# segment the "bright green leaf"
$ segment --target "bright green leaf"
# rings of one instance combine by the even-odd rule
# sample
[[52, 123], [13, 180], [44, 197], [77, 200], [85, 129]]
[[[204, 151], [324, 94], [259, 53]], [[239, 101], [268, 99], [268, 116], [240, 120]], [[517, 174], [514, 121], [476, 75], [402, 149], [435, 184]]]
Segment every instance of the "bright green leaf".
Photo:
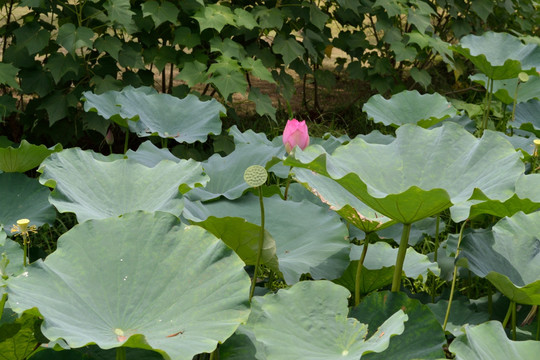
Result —
[[69, 53], [75, 53], [75, 50], [84, 47], [92, 48], [93, 44], [93, 39], [95, 35], [93, 31], [89, 28], [83, 26], [77, 27], [71, 23], [66, 23], [58, 29], [57, 39], [57, 43], [64, 47]]
[[150, 16], [154, 22], [156, 28], [163, 23], [168, 21], [173, 24], [177, 24], [177, 17], [179, 13], [179, 8], [168, 1], [162, 1], [159, 3], [156, 1], [152, 0], [150, 1], [146, 1], [141, 5], [143, 16]]

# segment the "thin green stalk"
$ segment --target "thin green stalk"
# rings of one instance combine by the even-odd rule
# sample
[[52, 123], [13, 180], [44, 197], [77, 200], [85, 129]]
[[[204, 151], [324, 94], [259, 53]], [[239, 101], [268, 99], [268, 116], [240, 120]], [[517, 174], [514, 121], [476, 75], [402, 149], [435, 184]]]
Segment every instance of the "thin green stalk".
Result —
[[536, 341], [540, 340], [540, 305], [536, 310]]
[[402, 236], [400, 242], [394, 271], [391, 292], [399, 292], [401, 283], [403, 265], [406, 254], [411, 226], [411, 224], [403, 224], [403, 229]]
[[517, 103], [517, 99], [518, 91], [520, 83], [519, 79], [518, 82], [516, 86], [516, 90], [515, 91], [513, 101], [514, 99], [513, 105], [511, 119], [511, 121], [514, 121], [515, 119], [515, 114]]
[[168, 140], [167, 138], [163, 138], [162, 137], [161, 142], [162, 149], [166, 149], [168, 146]]
[[0, 320], [3, 314], [4, 308], [7, 298], [7, 293], [4, 293], [0, 301]]
[[485, 112], [485, 122], [483, 125], [482, 134], [488, 127], [489, 117], [492, 99], [493, 93], [493, 79], [488, 78], [488, 83], [489, 91], [487, 95], [487, 106]]
[[355, 281], [355, 306], [358, 306], [360, 301], [360, 279], [364, 261], [366, 256], [369, 243], [369, 235], [371, 234], [366, 233], [364, 244], [360, 259], [359, 260], [356, 272]]
[[254, 293], [257, 277], [259, 267], [261, 258], [264, 239], [265, 215], [264, 211], [263, 194], [262, 187], [259, 186], [259, 198], [261, 218], [261, 228], [257, 256], [256, 263], [252, 280], [249, 297], [250, 302]]
[[28, 241], [28, 235], [27, 235], [23, 233], [22, 235], [23, 239], [23, 266], [25, 267], [27, 266], [28, 248], [29, 239]]
[[[449, 317], [453, 296], [455, 290], [455, 286], [457, 277], [457, 266], [455, 262], [453, 273], [453, 276], [450, 295], [446, 313], [443, 325], [443, 331], [445, 331], [446, 327]], [[468, 220], [466, 220], [461, 227], [455, 256], [455, 260], [456, 262], [459, 255], [460, 250], [460, 246], [463, 236], [463, 232]]]
[[512, 302], [510, 302], [508, 309], [502, 324], [503, 328], [506, 328], [507, 325], [511, 315], [512, 311]]
[[[439, 234], [440, 228], [439, 230], [440, 223], [440, 213], [438, 213], [436, 219], [436, 228], [435, 241], [434, 258], [434, 262], [437, 263], [438, 257], [439, 238]], [[432, 283], [431, 295], [433, 304], [435, 301], [436, 283], [435, 278]]]
[[487, 293], [488, 299], [488, 311], [490, 319], [491, 319], [493, 311], [493, 293], [492, 289], [491, 284], [488, 284], [488, 295]]
[[116, 353], [116, 360], [126, 360], [126, 348], [124, 347], [118, 347]]
[[[290, 173], [288, 177], [284, 194], [284, 200], [287, 200], [288, 196], [288, 192], [291, 181], [291, 178]], [[293, 167], [292, 165], [289, 170], [289, 173], [292, 171]]]
[[125, 129], [126, 133], [125, 135], [124, 150], [124, 154], [126, 154], [128, 150], [129, 136], [129, 129], [127, 128]]
[[514, 342], [516, 339], [516, 324], [517, 320], [516, 307], [516, 302], [512, 301], [511, 303], [512, 311], [512, 335]]

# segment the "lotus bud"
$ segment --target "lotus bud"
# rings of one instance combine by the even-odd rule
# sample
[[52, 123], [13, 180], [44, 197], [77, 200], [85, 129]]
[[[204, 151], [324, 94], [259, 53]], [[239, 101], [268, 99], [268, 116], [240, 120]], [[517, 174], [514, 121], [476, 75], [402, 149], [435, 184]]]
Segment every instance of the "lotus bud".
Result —
[[107, 144], [108, 145], [112, 145], [114, 142], [114, 136], [111, 129], [109, 128], [107, 133], [105, 137], [105, 141]]
[[288, 120], [283, 133], [283, 141], [286, 150], [289, 154], [293, 149], [296, 146], [300, 147], [303, 150], [308, 146], [310, 141], [308, 133], [308, 129], [305, 121], [299, 121], [295, 119], [291, 119], [293, 120]]

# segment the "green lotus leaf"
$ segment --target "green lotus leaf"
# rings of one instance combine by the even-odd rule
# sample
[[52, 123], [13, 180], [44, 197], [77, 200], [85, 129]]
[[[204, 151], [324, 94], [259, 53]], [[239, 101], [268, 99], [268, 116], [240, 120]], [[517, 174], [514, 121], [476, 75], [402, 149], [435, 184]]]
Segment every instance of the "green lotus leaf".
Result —
[[524, 172], [524, 166], [513, 146], [494, 132], [486, 131], [481, 139], [477, 139], [457, 124], [449, 122], [438, 128], [428, 130], [409, 124], [401, 126], [396, 132], [397, 139], [388, 145], [370, 144], [361, 139], [355, 139], [348, 144], [340, 147], [330, 156], [317, 146], [309, 146], [303, 151], [298, 151], [284, 161], [285, 165], [306, 168], [333, 179], [357, 198], [377, 212], [404, 224], [408, 224], [439, 213], [452, 205], [469, 199], [475, 189], [479, 189], [489, 198], [503, 201], [513, 196], [516, 179]]
[[159, 210], [168, 212], [179, 216], [183, 208], [183, 200], [180, 192], [184, 193], [196, 186], [200, 186], [208, 182], [208, 177], [202, 174], [202, 165], [194, 160], [181, 160], [177, 163], [167, 160], [162, 161], [151, 169], [133, 160], [125, 159], [114, 160], [96, 154], [90, 151], [83, 151], [77, 148], [73, 148], [54, 154], [44, 161], [38, 171], [42, 173], [39, 180], [42, 184], [55, 188], [48, 200], [61, 212], [72, 212], [77, 215], [77, 219], [81, 222], [91, 219], [98, 219], [120, 215], [137, 210], [155, 211]]
[[[421, 276], [424, 281], [427, 280], [428, 271], [439, 276], [440, 270], [437, 264], [430, 261], [427, 256], [416, 252], [412, 247], [408, 247], [403, 266], [403, 271], [407, 277], [416, 278]], [[366, 257], [363, 264], [368, 270], [376, 270], [384, 268], [393, 267], [397, 256], [398, 248], [393, 248], [388, 244], [383, 242], [377, 242], [368, 246]], [[353, 245], [351, 249], [350, 260], [359, 260], [364, 246]]]
[[540, 305], [540, 211], [527, 215], [519, 211], [512, 217], [503, 218], [494, 226], [492, 231], [473, 232], [464, 237], [461, 246], [462, 250], [459, 256], [459, 263], [467, 267], [478, 276], [487, 278], [499, 291], [511, 300], [521, 304]]
[[392, 225], [396, 222], [381, 214], [379, 214], [362, 202], [337, 182], [330, 178], [302, 168], [293, 168], [295, 180], [301, 183], [323, 202], [345, 219], [350, 223], [365, 232], [371, 232], [380, 230]]
[[190, 359], [199, 353], [212, 351], [233, 333], [240, 323], [247, 320], [249, 309], [247, 304], [250, 281], [243, 268], [244, 264], [239, 257], [214, 236], [197, 226], [185, 226], [173, 215], [160, 212], [153, 213], [138, 212], [126, 214], [122, 217], [88, 221], [76, 226], [59, 238], [57, 250], [44, 261], [39, 260], [27, 267], [27, 273], [8, 280], [8, 302], [16, 313], [36, 306], [45, 319], [41, 331], [50, 340], [64, 339], [70, 347], [76, 348], [95, 343], [104, 350], [122, 346], [157, 350], [167, 359]]
[[244, 180], [244, 172], [249, 166], [256, 165], [260, 165], [264, 167], [273, 157], [278, 155], [283, 150], [276, 147], [259, 144], [238, 144], [233, 152], [225, 157], [215, 154], [203, 163], [204, 170], [210, 179], [209, 183], [203, 188], [192, 189], [187, 196], [192, 200], [199, 200], [203, 201], [217, 198], [221, 196], [231, 200], [241, 197], [244, 191], [250, 187]]
[[[489, 320], [490, 316], [489, 312], [482, 312], [477, 310], [476, 305], [472, 304], [467, 299], [459, 298], [452, 301], [450, 314], [446, 326], [446, 330], [456, 337], [464, 333], [464, 325], [475, 325], [480, 324]], [[443, 326], [448, 306], [448, 300], [440, 300], [436, 303], [428, 303], [427, 305], [439, 322], [441, 326]]]
[[[394, 268], [392, 267], [387, 267], [375, 270], [370, 270], [364, 267], [362, 267], [359, 286], [359, 289], [361, 296], [366, 295], [374, 291], [384, 288], [392, 283]], [[345, 287], [349, 290], [351, 294], [354, 294], [356, 283], [356, 274], [359, 261], [351, 261], [349, 265], [340, 278], [332, 281], [335, 283]]]
[[48, 199], [50, 192], [47, 188], [40, 185], [37, 179], [30, 178], [23, 174], [19, 173], [2, 173], [0, 176], [0, 224], [4, 224], [4, 231], [9, 232], [17, 220], [25, 218], [30, 220], [32, 225], [40, 226], [46, 223], [53, 224], [56, 217], [56, 212], [49, 202]]
[[370, 330], [368, 336], [372, 335], [377, 327], [381, 326], [386, 319], [400, 309], [407, 315], [409, 320], [404, 324], [405, 328], [402, 334], [391, 339], [387, 350], [381, 353], [366, 354], [362, 359], [430, 359], [445, 358], [443, 346], [447, 342], [442, 328], [433, 314], [426, 305], [415, 299], [408, 298], [406, 294], [385, 291], [373, 293], [364, 298], [360, 304], [351, 310], [349, 316], [356, 318], [360, 322], [368, 324]]
[[[310, 202], [305, 201], [301, 202], [285, 201], [275, 194], [271, 197], [264, 198], [265, 218], [265, 228], [276, 242], [276, 254], [279, 261], [279, 269], [283, 275], [286, 282], [290, 284], [298, 282], [302, 274], [309, 273], [315, 279], [334, 279], [340, 276], [349, 263], [349, 253], [350, 245], [347, 238], [347, 229], [337, 215]], [[261, 226], [259, 198], [251, 194], [248, 194], [234, 201], [223, 200], [202, 204], [198, 202], [186, 202], [186, 207], [183, 214], [188, 220], [196, 222], [203, 222], [211, 216], [218, 218], [234, 217], [241, 218], [252, 224]]]
[[[512, 104], [514, 100], [518, 103], [526, 102], [532, 99], [540, 99], [540, 76], [531, 76], [527, 82], [521, 83], [517, 77], [516, 78], [500, 80], [494, 80], [493, 85], [493, 94], [505, 104]], [[484, 74], [476, 74], [468, 78], [473, 81], [480, 84], [487, 89], [488, 79]], [[513, 98], [516, 94], [516, 87], [518, 91], [516, 99]]]
[[36, 167], [47, 157], [51, 154], [62, 150], [62, 145], [58, 144], [53, 148], [48, 149], [43, 145], [33, 145], [24, 140], [22, 140], [18, 148], [14, 148], [10, 146], [6, 148], [0, 148], [0, 170], [4, 172], [25, 172]]
[[538, 116], [540, 109], [540, 100], [533, 99], [527, 102], [518, 104], [516, 106], [515, 117], [515, 121], [510, 123], [509, 122], [510, 126], [518, 128], [533, 133], [536, 137], [540, 138], [540, 120]]
[[257, 340], [264, 344], [264, 348], [267, 360], [311, 360], [358, 359], [367, 353], [384, 351], [388, 346], [391, 336], [402, 334], [407, 317], [401, 309], [392, 315], [375, 331], [371, 337], [367, 338], [368, 326], [348, 317], [348, 303], [349, 291], [341, 286], [322, 280], [301, 282], [286, 290], [282, 289], [275, 294], [270, 294], [263, 297], [254, 297], [252, 303], [252, 313], [248, 321], [251, 325]]
[[136, 151], [131, 150], [131, 149], [126, 152], [126, 157], [142, 164], [148, 167], [153, 167], [163, 160], [168, 160], [176, 162], [180, 162], [180, 159], [175, 156], [167, 149], [161, 149], [155, 146], [152, 142], [148, 140], [142, 143]]
[[13, 321], [4, 321], [0, 322], [0, 352], [2, 360], [20, 360], [27, 359], [35, 350], [44, 339], [40, 332], [39, 327], [43, 320], [33, 311], [29, 311], [24, 313], [18, 318], [13, 319]]
[[477, 216], [486, 214], [498, 217], [510, 217], [520, 211], [528, 214], [537, 211], [540, 207], [540, 174], [530, 174], [519, 177], [515, 185], [515, 194], [510, 198], [504, 201], [491, 200], [481, 193], [475, 194], [474, 199], [468, 201], [464, 203], [458, 204], [450, 208], [450, 210], [453, 221], [460, 222], [468, 218], [471, 219]]
[[[32, 360], [116, 360], [117, 349], [112, 349], [104, 350], [95, 345], [82, 348], [63, 350], [44, 349], [32, 356]], [[147, 360], [164, 360], [163, 356], [157, 352], [143, 349], [131, 348], [126, 348], [126, 359]]]
[[540, 67], [540, 47], [534, 44], [529, 44], [525, 45], [516, 37], [507, 33], [486, 32], [480, 36], [474, 35], [468, 35], [461, 38], [459, 45], [451, 48], [461, 54], [471, 61], [479, 70], [493, 80], [498, 80], [516, 78], [523, 70], [534, 74]]
[[[85, 111], [95, 111], [106, 119], [110, 119], [124, 126], [128, 125], [131, 131], [136, 132], [138, 136], [143, 137], [156, 134], [163, 138], [171, 138], [180, 143], [193, 143], [197, 141], [206, 142], [208, 134], [219, 134], [221, 130], [220, 114], [225, 112], [225, 108], [214, 99], [205, 102], [201, 101], [194, 95], [189, 95], [182, 100], [167, 94], [159, 94], [153, 89], [143, 87], [135, 89], [129, 86], [120, 91], [109, 91], [99, 95], [89, 92], [83, 93]], [[137, 118], [140, 121], [125, 121]]]
[[513, 341], [508, 339], [500, 321], [490, 321], [476, 326], [465, 325], [465, 334], [457, 337], [450, 345], [449, 350], [456, 355], [456, 360], [478, 360], [501, 359], [534, 359], [540, 351], [540, 342], [531, 340], [527, 341]]
[[404, 91], [392, 96], [390, 99], [386, 99], [382, 96], [378, 94], [371, 97], [363, 106], [363, 111], [367, 113], [368, 118], [377, 123], [382, 123], [387, 126], [391, 125], [397, 127], [406, 124], [416, 124], [424, 128], [428, 128], [445, 119], [457, 115], [456, 109], [440, 94], [422, 94], [416, 91]]
[[[217, 237], [223, 240], [223, 242], [237, 253], [246, 265], [255, 265], [257, 260], [260, 236], [260, 226], [247, 222], [246, 219], [238, 217], [224, 217], [222, 218], [210, 216], [203, 221], [194, 221], [195, 224], [202, 227]], [[265, 233], [261, 255], [260, 263], [266, 265], [279, 272], [278, 261], [276, 255], [276, 242], [265, 228]]]

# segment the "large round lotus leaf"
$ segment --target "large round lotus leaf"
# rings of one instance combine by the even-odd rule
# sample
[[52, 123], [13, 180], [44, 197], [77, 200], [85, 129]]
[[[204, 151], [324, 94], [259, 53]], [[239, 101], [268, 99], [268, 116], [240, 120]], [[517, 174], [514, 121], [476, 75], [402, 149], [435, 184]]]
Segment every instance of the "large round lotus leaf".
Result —
[[487, 278], [502, 293], [511, 300], [521, 304], [540, 305], [540, 211], [527, 215], [519, 211], [514, 216], [500, 220], [494, 227], [492, 231], [474, 232], [467, 235], [462, 241], [460, 257], [460, 264], [466, 265], [476, 275]]
[[327, 281], [307, 281], [295, 284], [291, 289], [279, 290], [277, 294], [270, 294], [263, 297], [254, 297], [252, 303], [252, 313], [248, 321], [252, 328], [257, 340], [263, 343], [267, 360], [330, 360], [341, 359], [345, 360], [360, 359], [362, 355], [371, 352], [382, 352], [387, 348], [391, 336], [402, 334], [407, 316], [399, 309], [392, 315], [367, 339], [368, 326], [348, 317], [348, 304], [349, 290]]
[[147, 88], [134, 88], [129, 86], [120, 91], [109, 91], [99, 95], [89, 92], [82, 93], [85, 100], [84, 107], [85, 111], [95, 111], [105, 118], [121, 123], [125, 123], [122, 119], [138, 119], [139, 121], [128, 121], [127, 124], [131, 131], [142, 137], [156, 134], [163, 138], [171, 138], [180, 143], [192, 143], [196, 141], [205, 142], [209, 134], [221, 134], [221, 125], [220, 114], [226, 112], [225, 108], [215, 99], [203, 102], [193, 95], [180, 99], [168, 94], [158, 94], [155, 90]]
[[530, 44], [524, 45], [518, 38], [507, 33], [503, 33], [485, 32], [482, 36], [472, 35], [468, 35], [461, 38], [459, 45], [453, 47], [453, 50], [461, 54], [471, 61], [479, 70], [490, 78], [496, 80], [515, 78], [523, 71], [531, 70], [531, 75], [540, 68], [540, 47], [534, 44]]
[[536, 137], [540, 137], [540, 118], [538, 115], [540, 112], [540, 100], [533, 99], [527, 102], [516, 105], [515, 118], [515, 122], [509, 122], [510, 126], [522, 129], [533, 133]]
[[466, 202], [458, 204], [450, 208], [452, 220], [457, 223], [463, 221], [468, 218], [471, 219], [477, 216], [486, 214], [498, 217], [507, 217], [512, 216], [518, 212], [531, 213], [537, 211], [540, 207], [540, 174], [530, 174], [519, 177], [515, 185], [515, 194], [510, 198], [504, 201], [492, 200], [488, 199], [484, 194], [477, 194], [470, 200]]
[[445, 119], [456, 115], [456, 110], [441, 94], [425, 94], [421, 95], [418, 91], [403, 91], [387, 99], [378, 94], [373, 96], [367, 101], [363, 107], [363, 111], [367, 113], [368, 118], [377, 123], [381, 123], [388, 126], [392, 125], [396, 127], [406, 124], [416, 124], [424, 128], [428, 128]]
[[[505, 104], [512, 104], [514, 100], [518, 103], [526, 102], [532, 99], [540, 99], [540, 76], [531, 76], [527, 82], [521, 83], [517, 77], [512, 79], [496, 80], [493, 83], [493, 94]], [[477, 74], [468, 77], [469, 79], [487, 88], [488, 78], [483, 74]], [[514, 97], [516, 94], [516, 86], [517, 88], [517, 96], [515, 100]]]
[[153, 167], [163, 160], [168, 160], [176, 162], [180, 162], [180, 159], [175, 156], [167, 149], [161, 149], [155, 146], [150, 140], [144, 142], [138, 147], [137, 151], [129, 150], [126, 153], [127, 158], [134, 160], [148, 167]]
[[540, 342], [531, 340], [527, 341], [515, 341], [509, 340], [502, 325], [499, 321], [491, 321], [475, 326], [466, 325], [465, 330], [466, 334], [457, 337], [450, 345], [449, 350], [456, 355], [456, 360], [482, 360], [505, 359], [536, 359], [540, 351]]
[[48, 149], [43, 145], [33, 145], [24, 140], [23, 139], [18, 148], [9, 147], [5, 148], [0, 148], [0, 169], [4, 172], [25, 172], [36, 167], [47, 157], [51, 154], [62, 150], [62, 146], [58, 144], [53, 148]]
[[56, 212], [49, 202], [48, 199], [50, 192], [47, 188], [40, 185], [37, 179], [30, 178], [23, 174], [17, 173], [2, 173], [0, 176], [0, 224], [4, 224], [4, 230], [9, 233], [12, 227], [17, 220], [25, 218], [30, 220], [32, 225], [40, 226], [46, 223], [52, 224], [56, 217]]
[[260, 165], [264, 167], [272, 158], [281, 152], [280, 148], [259, 144], [239, 144], [233, 152], [227, 156], [221, 157], [219, 154], [215, 154], [202, 164], [206, 173], [210, 179], [207, 185], [203, 188], [192, 189], [187, 196], [192, 200], [199, 200], [203, 201], [217, 198], [223, 196], [229, 199], [236, 199], [242, 196], [243, 192], [250, 187], [244, 180], [244, 173], [247, 168], [252, 165]]
[[79, 222], [115, 216], [138, 210], [155, 211], [159, 210], [169, 212], [179, 216], [183, 208], [183, 200], [180, 192], [184, 193], [191, 188], [205, 184], [208, 179], [203, 173], [201, 164], [192, 160], [182, 160], [178, 163], [166, 160], [159, 163], [151, 169], [133, 160], [123, 159], [112, 161], [99, 156], [90, 151], [83, 151], [77, 148], [72, 148], [52, 155], [43, 162], [39, 170], [42, 174], [39, 179], [41, 183], [54, 188], [50, 196], [50, 202], [61, 212], [72, 212], [76, 214]]
[[[264, 199], [265, 217], [265, 228], [276, 242], [276, 254], [279, 261], [279, 269], [282, 273], [286, 282], [290, 284], [298, 282], [302, 274], [309, 273], [315, 279], [334, 279], [340, 276], [349, 263], [349, 257], [350, 245], [347, 238], [348, 233], [345, 225], [336, 214], [307, 201], [300, 202], [284, 201], [279, 196], [275, 195]], [[212, 216], [218, 218], [232, 217], [243, 218], [250, 223], [260, 226], [261, 221], [259, 199], [251, 193], [235, 201], [224, 200], [212, 202], [206, 204], [186, 202], [186, 208], [183, 214], [187, 219], [196, 222], [203, 222]]]
[[402, 360], [417, 359], [431, 359], [444, 358], [443, 344], [447, 344], [443, 330], [432, 312], [418, 300], [408, 298], [406, 294], [386, 291], [373, 293], [364, 298], [359, 305], [352, 309], [349, 315], [368, 325], [370, 330], [368, 336], [372, 335], [375, 331], [386, 319], [397, 311], [402, 310], [407, 315], [409, 320], [404, 324], [405, 328], [402, 334], [391, 339], [388, 349], [382, 353], [373, 353], [365, 355], [361, 359], [398, 359]]
[[366, 205], [335, 181], [330, 178], [302, 168], [294, 168], [295, 180], [303, 184], [316, 196], [324, 203], [353, 225], [365, 232], [371, 232], [380, 230], [392, 225], [396, 222], [379, 213], [379, 214]]
[[57, 250], [44, 261], [39, 260], [27, 267], [27, 273], [8, 280], [8, 300], [12, 309], [17, 312], [36, 306], [44, 318], [42, 332], [50, 340], [64, 339], [70, 347], [79, 347], [92, 343], [106, 349], [122, 346], [157, 350], [168, 358], [191, 360], [195, 354], [214, 351], [218, 342], [226, 340], [249, 315], [249, 308], [247, 303], [250, 281], [240, 258], [219, 240], [200, 227], [183, 225], [171, 214], [159, 212], [153, 213], [138, 212], [126, 214], [122, 217], [88, 221], [76, 226], [59, 238]]
[[23, 260], [23, 250], [19, 244], [12, 240], [8, 239], [4, 231], [2, 231], [2, 227], [0, 224], [0, 299], [5, 292], [5, 282], [9, 277], [18, 275], [24, 271]]
[[477, 139], [456, 123], [447, 123], [430, 131], [414, 125], [403, 125], [396, 131], [397, 139], [388, 145], [370, 144], [361, 139], [356, 139], [337, 149], [330, 157], [318, 146], [310, 146], [303, 151], [297, 151], [283, 162], [287, 165], [307, 168], [321, 174], [332, 178], [356, 197], [376, 211], [397, 221], [407, 224], [436, 214], [456, 203], [469, 199], [476, 187], [491, 199], [506, 200], [514, 194], [514, 186], [517, 179], [524, 171], [524, 166], [513, 146], [494, 132], [486, 131], [481, 139]]
[[[198, 222], [194, 220], [194, 223], [204, 228], [217, 237], [223, 240], [225, 244], [235, 251], [247, 265], [255, 265], [257, 261], [260, 237], [260, 226], [246, 221], [246, 219], [238, 217], [218, 217], [210, 216], [203, 221]], [[263, 246], [260, 259], [261, 263], [266, 265], [279, 272], [278, 261], [276, 255], [276, 242], [265, 228]]]

